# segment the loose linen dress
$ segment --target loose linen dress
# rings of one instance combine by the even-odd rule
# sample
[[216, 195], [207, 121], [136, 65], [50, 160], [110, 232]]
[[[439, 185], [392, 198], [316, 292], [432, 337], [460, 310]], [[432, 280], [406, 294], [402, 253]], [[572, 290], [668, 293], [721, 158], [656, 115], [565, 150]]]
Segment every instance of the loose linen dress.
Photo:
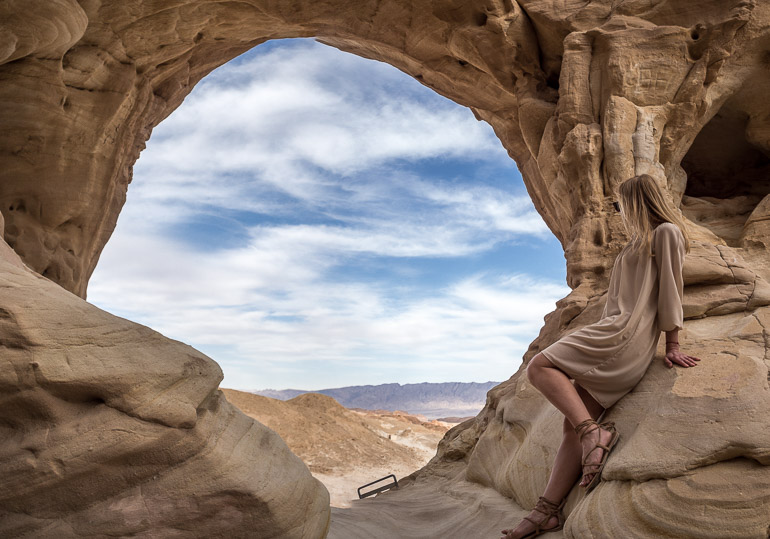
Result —
[[662, 223], [654, 229], [652, 242], [653, 256], [628, 244], [617, 257], [611, 275], [605, 308], [601, 319], [564, 337], [543, 350], [542, 354], [584, 388], [605, 408], [609, 408], [636, 385], [643, 376], [653, 358], [661, 332], [683, 328], [682, 298], [683, 294], [682, 266], [685, 254], [684, 238], [678, 227], [671, 223]]

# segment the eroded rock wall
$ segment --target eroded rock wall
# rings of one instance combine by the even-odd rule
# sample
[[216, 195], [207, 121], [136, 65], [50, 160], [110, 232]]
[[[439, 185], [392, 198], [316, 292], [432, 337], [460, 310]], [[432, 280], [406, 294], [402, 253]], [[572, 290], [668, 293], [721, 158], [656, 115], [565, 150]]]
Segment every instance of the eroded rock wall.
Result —
[[[8, 36], [0, 48], [6, 55], [0, 67], [0, 119], [5, 127], [0, 134], [0, 207], [7, 221], [5, 237], [30, 267], [83, 298], [100, 253], [114, 227], [131, 179], [132, 167], [155, 125], [172, 112], [200, 79], [216, 67], [267, 39], [312, 36], [354, 53], [387, 61], [458, 102], [484, 110], [515, 109], [513, 65], [523, 76], [538, 78], [537, 47], [521, 8], [506, 9], [501, 1], [482, 6], [450, 3], [382, 1], [345, 2], [333, 1], [291, 3], [272, 0], [221, 3], [215, 0], [186, 0], [171, 3], [139, 0], [117, 1], [58, 1], [49, 10], [43, 0], [9, 2], [0, 7], [13, 18], [0, 17], [2, 33]], [[28, 11], [48, 16], [27, 17]]]
[[185, 344], [168, 339], [150, 329], [103, 312], [25, 267], [4, 242], [0, 242], [0, 350], [0, 475], [4, 486], [0, 495], [0, 535], [4, 537], [87, 537], [122, 536], [151, 537], [244, 537], [248, 530], [258, 530], [260, 537], [322, 538], [328, 526], [330, 513], [328, 492], [274, 432], [249, 418], [228, 403], [217, 388], [223, 374], [215, 362]]
[[[271, 38], [310, 36], [351, 53], [388, 62], [488, 121], [520, 168], [533, 202], [564, 247], [571, 293], [551, 312], [525, 360], [565, 333], [598, 319], [613, 259], [626, 240], [619, 217], [611, 209], [614, 187], [630, 174], [651, 173], [687, 218], [694, 245], [685, 269], [685, 330], [681, 338], [690, 352], [704, 359], [698, 369], [669, 371], [654, 362], [641, 384], [609, 412], [623, 435], [600, 486], [587, 498], [572, 492], [567, 537], [624, 536], [632, 527], [641, 538], [692, 531], [691, 519], [708, 513], [713, 537], [759, 537], [768, 532], [770, 505], [764, 479], [768, 469], [768, 316], [770, 268], [770, 113], [765, 97], [770, 89], [770, 4], [757, 0], [624, 0], [488, 0], [480, 3], [445, 0], [278, 1], [8, 0], [0, 5], [0, 210], [5, 218], [4, 238], [31, 269], [81, 297], [124, 201], [132, 167], [153, 127], [174, 110], [202, 77], [234, 56]], [[150, 332], [119, 323], [24, 268], [0, 241], [3, 254], [1, 307], [7, 311], [0, 333], [9, 363], [0, 396], [6, 402], [4, 458], [13, 463], [13, 481], [30, 498], [77, 482], [80, 464], [46, 452], [47, 431], [65, 438], [83, 416], [101, 426], [86, 475], [93, 480], [92, 502], [106, 504], [91, 532], [118, 529], [132, 519], [148, 473], [178, 466], [171, 461], [202, 451], [214, 466], [238, 467], [262, 452], [254, 436], [226, 451], [229, 429], [259, 429], [240, 422], [214, 390], [217, 369], [208, 360]], [[450, 432], [435, 461], [465, 461], [467, 479], [493, 487], [528, 508], [544, 487], [560, 434], [559, 415], [528, 383], [521, 370], [493, 391], [480, 417]], [[19, 516], [24, 496], [7, 501], [23, 530], [61, 530], [91, 518], [84, 501], [63, 500], [31, 518]], [[298, 518], [313, 524], [301, 534], [323, 533], [323, 494], [305, 482], [299, 503], [306, 514], [276, 496], [267, 511], [289, 531]], [[183, 488], [146, 530], [166, 530], [172, 514], [190, 512], [199, 526], [218, 525], [215, 514], [197, 505], [231, 490], [219, 486], [200, 498]], [[280, 480], [258, 473], [235, 481], [235, 498], [223, 503], [250, 526], [240, 493], [279, 487]], [[124, 436], [122, 428], [151, 441], [126, 456], [108, 444], [109, 436]], [[163, 479], [155, 493], [158, 508], [175, 480]], [[291, 457], [268, 448], [290, 470]], [[132, 465], [144, 471], [131, 483]], [[94, 338], [104, 346], [80, 347]], [[694, 489], [707, 496], [693, 501]]]
[[[770, 529], [768, 406], [770, 402], [770, 341], [767, 234], [767, 208], [770, 190], [770, 147], [768, 113], [760, 95], [770, 89], [763, 68], [769, 45], [767, 7], [753, 2], [690, 3], [662, 2], [646, 12], [641, 3], [624, 3], [611, 12], [598, 10], [598, 2], [561, 11], [549, 2], [523, 2], [540, 33], [563, 36], [563, 49], [544, 49], [544, 66], [560, 63], [558, 104], [543, 130], [533, 167], [522, 171], [553, 199], [557, 213], [568, 220], [556, 231], [564, 244], [572, 293], [559, 303], [525, 357], [529, 359], [560, 336], [600, 318], [609, 268], [625, 238], [617, 216], [607, 207], [616, 184], [633, 174], [650, 173], [682, 210], [694, 242], [684, 268], [686, 328], [680, 337], [688, 353], [703, 359], [697, 370], [666, 369], [658, 356], [639, 385], [606, 414], [617, 423], [622, 439], [603, 473], [604, 482], [588, 498], [574, 488], [568, 503], [567, 537], [765, 537]], [[467, 461], [467, 479], [492, 487], [531, 508], [544, 489], [561, 435], [561, 416], [529, 383], [522, 370], [490, 393], [487, 406], [477, 419], [446, 437], [434, 463], [458, 459]]]

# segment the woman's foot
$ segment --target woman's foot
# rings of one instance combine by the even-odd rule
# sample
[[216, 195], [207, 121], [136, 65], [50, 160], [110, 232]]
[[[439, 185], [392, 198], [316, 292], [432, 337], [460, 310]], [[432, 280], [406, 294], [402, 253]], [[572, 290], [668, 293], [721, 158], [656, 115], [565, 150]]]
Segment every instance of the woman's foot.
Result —
[[501, 539], [519, 539], [523, 537], [535, 537], [532, 533], [539, 529], [540, 531], [537, 535], [562, 529], [562, 523], [559, 517], [561, 509], [563, 503], [558, 505], [548, 501], [542, 502], [543, 498], [541, 498], [536, 506], [519, 524], [515, 529], [507, 529], [500, 531], [503, 535]]
[[[535, 531], [536, 527], [533, 523], [528, 520], [522, 520], [520, 524], [514, 529], [501, 530], [503, 535], [501, 539], [519, 539]], [[555, 516], [546, 519], [543, 514], [538, 511], [534, 510], [527, 516], [536, 521], [546, 520], [541, 525], [541, 529], [545, 533], [547, 533], [546, 529], [557, 528], [560, 520]]]
[[583, 476], [579, 484], [580, 486], [585, 487], [590, 484], [599, 469], [599, 463], [601, 462], [606, 450], [596, 445], [599, 444], [606, 446], [612, 441], [614, 435], [612, 431], [604, 428], [591, 425], [586, 428], [586, 431], [581, 440], [584, 464], [583, 467]]

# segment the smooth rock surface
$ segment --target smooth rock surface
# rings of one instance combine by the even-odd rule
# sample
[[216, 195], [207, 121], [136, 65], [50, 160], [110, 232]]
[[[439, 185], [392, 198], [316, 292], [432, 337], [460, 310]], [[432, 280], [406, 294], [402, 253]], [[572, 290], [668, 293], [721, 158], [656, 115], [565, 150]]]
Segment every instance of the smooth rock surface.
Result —
[[[527, 513], [510, 500], [494, 490], [464, 480], [464, 465], [455, 463], [401, 482], [399, 488], [384, 492], [376, 497], [353, 501], [352, 507], [345, 509], [333, 508], [328, 539], [414, 539], [437, 538], [458, 539], [481, 538], [498, 538], [501, 530], [513, 527]], [[557, 539], [565, 537], [560, 530], [549, 535], [547, 539]]]
[[103, 312], [54, 283], [4, 256], [0, 261], [0, 362], [0, 466], [3, 488], [0, 492], [0, 537], [32, 537], [71, 538], [115, 536], [158, 537], [248, 537], [246, 530], [260, 530], [261, 537], [323, 537], [330, 517], [328, 492], [274, 432], [249, 418], [227, 402], [217, 387], [223, 375], [216, 363], [183, 343], [170, 340], [147, 328]]

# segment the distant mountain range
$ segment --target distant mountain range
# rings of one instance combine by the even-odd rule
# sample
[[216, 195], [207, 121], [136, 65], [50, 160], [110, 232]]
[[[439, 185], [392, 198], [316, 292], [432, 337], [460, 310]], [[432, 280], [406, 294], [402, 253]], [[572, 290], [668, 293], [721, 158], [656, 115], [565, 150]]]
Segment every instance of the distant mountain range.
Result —
[[395, 383], [376, 385], [353, 386], [312, 391], [291, 389], [283, 390], [268, 389], [250, 391], [255, 394], [280, 400], [288, 400], [302, 394], [312, 392], [330, 396], [347, 408], [357, 408], [369, 410], [377, 410], [404, 411], [409, 413], [422, 415], [430, 419], [436, 419], [448, 417], [464, 417], [477, 415], [486, 402], [486, 393], [501, 382], [489, 382], [480, 383], [437, 383], [401, 384]]

